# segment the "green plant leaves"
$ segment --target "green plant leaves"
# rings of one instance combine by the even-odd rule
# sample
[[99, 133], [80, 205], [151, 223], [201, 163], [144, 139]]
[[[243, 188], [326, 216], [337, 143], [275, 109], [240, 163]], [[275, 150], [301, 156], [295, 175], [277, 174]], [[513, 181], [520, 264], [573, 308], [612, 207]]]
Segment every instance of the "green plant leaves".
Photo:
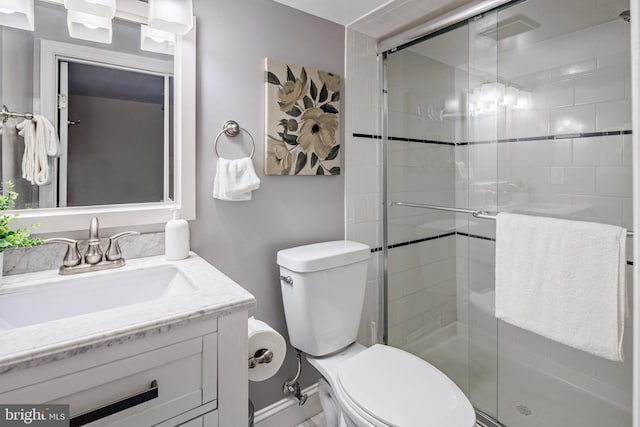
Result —
[[336, 144], [338, 145], [333, 146], [331, 150], [327, 156], [324, 160], [334, 160], [337, 156], [339, 152], [340, 148], [340, 144]]
[[[2, 252], [7, 248], [24, 247], [28, 247], [42, 243], [40, 238], [29, 239], [30, 235], [28, 229], [23, 229], [11, 230], [9, 227], [9, 222], [17, 218], [17, 214], [10, 215], [2, 214], [0, 217], [0, 252]], [[14, 202], [18, 197], [18, 193], [11, 190], [15, 187], [11, 181], [7, 181], [2, 184], [2, 190], [4, 190], [4, 194], [0, 194], [0, 210], [3, 211], [14, 207]], [[27, 228], [32, 229], [37, 226], [32, 225]]]
[[329, 113], [336, 114], [339, 112], [336, 108], [329, 104], [323, 104], [323, 105], [319, 107], [326, 113]]
[[306, 71], [304, 67], [302, 67], [300, 78], [300, 81], [301, 79], [303, 85], [305, 85], [307, 81], [307, 75]]
[[321, 102], [325, 102], [328, 98], [328, 90], [325, 83], [322, 87], [320, 93], [320, 95], [318, 101]]
[[307, 154], [303, 152], [300, 152], [297, 157], [296, 162], [295, 175], [299, 174], [302, 169], [306, 166], [307, 162]]
[[331, 102], [336, 102], [340, 100], [340, 92], [334, 92], [331, 97]]
[[331, 175], [340, 175], [340, 167], [337, 166], [330, 169], [330, 171], [329, 171]]
[[312, 79], [310, 85], [310, 92], [311, 98], [315, 101], [317, 98], [318, 93], [317, 88], [317, 87]]
[[315, 152], [311, 154], [311, 167], [314, 167], [318, 161], [319, 159]]
[[325, 175], [324, 170], [322, 166], [318, 166], [318, 169], [316, 171], [316, 175]]
[[269, 71], [267, 71], [266, 74], [266, 82], [272, 84], [280, 86], [281, 84], [279, 78], [273, 73]]

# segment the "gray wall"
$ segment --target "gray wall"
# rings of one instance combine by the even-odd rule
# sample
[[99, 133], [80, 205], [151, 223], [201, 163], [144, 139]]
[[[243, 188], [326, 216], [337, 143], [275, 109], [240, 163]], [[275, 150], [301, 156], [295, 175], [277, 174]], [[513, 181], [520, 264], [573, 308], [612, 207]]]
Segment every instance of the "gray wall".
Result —
[[[194, 12], [198, 18], [197, 83], [197, 220], [191, 223], [192, 249], [255, 295], [259, 304], [250, 314], [268, 323], [287, 338], [275, 252], [287, 247], [344, 237], [344, 180], [342, 176], [296, 177], [264, 176], [264, 57], [270, 57], [343, 75], [344, 47], [344, 28], [267, 0], [194, 0]], [[250, 202], [225, 202], [212, 199], [212, 184], [215, 172], [214, 138], [227, 119], [235, 119], [255, 137], [257, 148], [253, 163], [263, 183]], [[258, 410], [282, 398], [281, 388], [285, 380], [295, 374], [295, 354], [291, 347], [282, 368], [274, 378], [260, 383], [250, 383], [250, 396]], [[227, 158], [236, 158], [248, 154], [248, 140], [220, 140], [220, 153]], [[302, 385], [309, 386], [320, 376], [305, 362]]]

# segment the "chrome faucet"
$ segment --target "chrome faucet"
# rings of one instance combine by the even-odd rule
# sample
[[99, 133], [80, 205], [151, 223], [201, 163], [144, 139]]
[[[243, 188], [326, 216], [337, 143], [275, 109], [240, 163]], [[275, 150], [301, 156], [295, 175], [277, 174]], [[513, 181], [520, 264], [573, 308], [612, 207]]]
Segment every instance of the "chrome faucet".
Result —
[[110, 237], [108, 246], [106, 252], [103, 252], [100, 246], [99, 231], [99, 225], [97, 217], [92, 217], [90, 221], [88, 245], [84, 257], [79, 250], [78, 241], [65, 238], [53, 238], [45, 240], [43, 243], [63, 243], [67, 245], [67, 251], [64, 257], [63, 262], [59, 269], [59, 274], [66, 275], [117, 268], [125, 265], [125, 261], [122, 254], [118, 241], [121, 237], [132, 235], [138, 235], [141, 233], [134, 231], [128, 231], [120, 233]]

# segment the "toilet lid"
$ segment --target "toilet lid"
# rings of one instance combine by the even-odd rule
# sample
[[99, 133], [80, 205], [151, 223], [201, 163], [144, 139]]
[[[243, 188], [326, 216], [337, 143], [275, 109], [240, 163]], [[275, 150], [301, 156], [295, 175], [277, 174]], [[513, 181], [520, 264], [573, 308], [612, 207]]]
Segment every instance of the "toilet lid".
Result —
[[407, 352], [384, 345], [374, 345], [344, 362], [338, 369], [338, 377], [341, 388], [355, 405], [372, 417], [389, 426], [411, 426], [424, 425], [425, 420], [429, 420], [429, 425], [441, 427], [472, 427], [475, 422], [475, 413], [469, 401], [459, 388], [439, 370], [423, 360]]

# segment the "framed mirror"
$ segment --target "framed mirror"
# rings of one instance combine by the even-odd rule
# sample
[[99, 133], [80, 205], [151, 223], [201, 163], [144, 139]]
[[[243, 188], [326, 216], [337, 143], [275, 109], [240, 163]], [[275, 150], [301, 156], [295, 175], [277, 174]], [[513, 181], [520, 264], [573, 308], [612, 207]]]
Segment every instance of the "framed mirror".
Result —
[[195, 219], [195, 27], [187, 36], [177, 37], [173, 53], [157, 53], [141, 49], [141, 23], [146, 23], [146, 2], [135, 0], [119, 1], [110, 45], [71, 38], [67, 31], [66, 12], [61, 0], [35, 0], [35, 32], [0, 27], [2, 53], [0, 98], [8, 110], [20, 113], [32, 112], [49, 120], [54, 126], [60, 142], [56, 154], [46, 156], [47, 174], [33, 175], [29, 156], [25, 156], [24, 118], [9, 118], [2, 124], [1, 181], [12, 181], [20, 195], [15, 212], [20, 214], [19, 221], [42, 224], [37, 231], [43, 233], [85, 229], [90, 216], [98, 215], [103, 228], [162, 223], [171, 218], [171, 209], [180, 209], [184, 218]]

